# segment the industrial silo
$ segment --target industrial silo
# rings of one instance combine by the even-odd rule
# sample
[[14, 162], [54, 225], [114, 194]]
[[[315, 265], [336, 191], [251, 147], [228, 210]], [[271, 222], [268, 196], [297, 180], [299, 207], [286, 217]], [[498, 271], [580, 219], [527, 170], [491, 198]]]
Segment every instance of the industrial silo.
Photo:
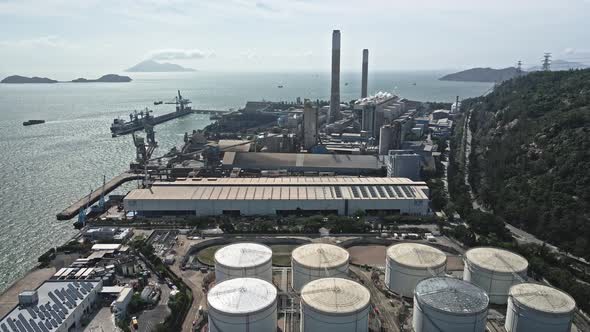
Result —
[[264, 245], [253, 243], [236, 243], [221, 248], [214, 254], [215, 266], [215, 272], [216, 282], [218, 283], [228, 279], [244, 277], [254, 277], [263, 279], [272, 283], [272, 250], [268, 247]]
[[389, 150], [393, 148], [392, 145], [392, 141], [394, 140], [395, 128], [389, 125], [385, 125], [380, 128], [379, 145], [379, 155], [387, 155]]
[[302, 288], [301, 295], [301, 332], [313, 332], [317, 331], [326, 332], [368, 332], [370, 304], [370, 293], [368, 289], [356, 282], [348, 279], [340, 278], [323, 278], [309, 282]]
[[335, 245], [320, 243], [313, 243], [300, 246], [293, 250], [291, 262], [292, 270], [292, 286], [298, 293], [306, 283], [316, 279], [328, 277], [341, 277], [346, 278], [348, 273], [349, 257], [349, 253], [344, 249]]
[[524, 257], [506, 250], [496, 248], [484, 247], [469, 249], [466, 253], [463, 279], [481, 287], [487, 292], [490, 298], [490, 302], [494, 304], [506, 304], [509, 290], [514, 285], [522, 282], [526, 275], [528, 267], [528, 262]]
[[576, 305], [575, 300], [569, 295], [557, 289], [545, 285], [529, 283], [521, 283], [510, 288], [506, 315], [505, 328], [508, 332], [526, 332], [530, 331], [539, 332], [569, 332], [571, 328], [573, 318]]
[[400, 243], [387, 248], [386, 257], [385, 284], [390, 291], [406, 297], [412, 297], [414, 293], [414, 289], [418, 283], [423, 279], [444, 274], [446, 266], [447, 256], [440, 250], [427, 245], [415, 243]]
[[464, 332], [486, 332], [486, 321], [488, 309], [489, 299], [484, 290], [466, 281], [447, 277], [434, 277], [422, 280], [416, 287], [414, 294], [413, 327], [415, 332], [439, 332], [443, 331]]
[[274, 285], [264, 280], [256, 278], [235, 278], [217, 284], [211, 289], [207, 295], [207, 299], [209, 318], [208, 327], [210, 332], [235, 332], [246, 331], [275, 332], [277, 329], [277, 291]]

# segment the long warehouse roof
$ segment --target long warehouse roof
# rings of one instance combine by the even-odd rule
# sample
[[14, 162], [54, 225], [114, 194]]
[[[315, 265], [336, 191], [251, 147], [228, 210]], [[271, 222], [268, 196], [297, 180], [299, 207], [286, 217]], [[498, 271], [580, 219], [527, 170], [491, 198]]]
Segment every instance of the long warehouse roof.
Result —
[[179, 180], [171, 182], [155, 182], [152, 186], [217, 186], [221, 185], [226, 186], [299, 186], [322, 185], [396, 185], [426, 186], [426, 183], [421, 181], [413, 181], [407, 178], [393, 177], [350, 177], [346, 176], [298, 177], [293, 177], [288, 176], [284, 177], [272, 177], [250, 178], [191, 178]]
[[245, 169], [266, 169], [289, 168], [306, 168], [333, 169], [337, 168], [342, 169], [372, 169], [377, 170], [382, 167], [377, 157], [372, 155], [347, 155], [325, 154], [284, 153], [268, 153], [230, 152], [224, 153], [223, 163], [224, 167], [237, 167]]
[[368, 199], [428, 199], [426, 185], [422, 182], [416, 182], [403, 178], [370, 178], [308, 177], [288, 178], [222, 178], [214, 180], [203, 178], [199, 181], [191, 181], [196, 179], [166, 183], [155, 183], [150, 189], [136, 189], [127, 194], [126, 200], [272, 200], [307, 200]]

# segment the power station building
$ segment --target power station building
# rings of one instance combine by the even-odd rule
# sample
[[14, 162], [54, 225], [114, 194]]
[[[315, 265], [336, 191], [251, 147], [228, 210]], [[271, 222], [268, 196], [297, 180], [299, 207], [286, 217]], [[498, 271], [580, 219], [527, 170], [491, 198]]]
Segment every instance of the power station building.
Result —
[[331, 172], [338, 175], [365, 176], [379, 176], [383, 174], [382, 170], [383, 166], [378, 157], [373, 155], [350, 155], [328, 154], [286, 153], [268, 153], [228, 152], [224, 154], [222, 167], [229, 170], [235, 168], [239, 168], [243, 170], [256, 172], [266, 170], [285, 170], [290, 173], [321, 172]]
[[415, 180], [420, 180], [420, 170], [422, 157], [412, 151], [404, 150], [390, 150], [386, 158], [387, 174], [388, 177], [403, 177]]
[[192, 215], [202, 216], [215, 215], [257, 215], [326, 214], [351, 215], [360, 210], [369, 214], [388, 213], [392, 214], [429, 215], [429, 193], [427, 185], [423, 182], [415, 182], [405, 178], [347, 177], [281, 177], [277, 178], [192, 178], [171, 182], [155, 182], [150, 189], [133, 189], [124, 199], [125, 211], [133, 211], [138, 215], [154, 217]]

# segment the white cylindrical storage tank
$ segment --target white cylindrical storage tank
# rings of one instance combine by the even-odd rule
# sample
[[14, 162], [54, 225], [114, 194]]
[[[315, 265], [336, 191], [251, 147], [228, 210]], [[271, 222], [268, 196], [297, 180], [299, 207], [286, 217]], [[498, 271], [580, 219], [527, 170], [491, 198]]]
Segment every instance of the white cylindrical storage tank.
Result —
[[569, 332], [571, 328], [573, 318], [576, 305], [575, 300], [569, 295], [555, 288], [539, 284], [527, 283], [523, 283], [514, 286], [510, 289], [509, 293], [505, 325], [505, 329], [509, 332], [526, 332], [530, 331], [539, 332]]
[[414, 294], [413, 327], [415, 332], [439, 332], [443, 331], [464, 332], [485, 332], [489, 300], [484, 290], [468, 282], [458, 279], [443, 277], [435, 277], [422, 280], [416, 287]]
[[262, 279], [272, 283], [272, 250], [265, 245], [253, 243], [237, 243], [223, 247], [216, 251], [214, 256], [215, 266], [215, 275], [217, 283], [230, 279], [246, 277], [254, 277]]
[[208, 331], [213, 332], [233, 332], [246, 331], [275, 332], [277, 329], [277, 290], [274, 285], [264, 280], [256, 278], [234, 278], [215, 285], [209, 292], [207, 296], [207, 300], [209, 316]]
[[485, 247], [481, 247], [468, 250], [465, 255], [465, 262], [463, 279], [481, 287], [487, 292], [490, 299], [490, 303], [497, 304], [506, 304], [510, 287], [516, 284], [521, 283], [526, 276], [528, 266], [528, 262], [524, 257], [509, 251], [497, 248]]
[[444, 274], [447, 260], [445, 253], [438, 249], [427, 245], [415, 243], [400, 243], [387, 248], [386, 257], [385, 284], [389, 290], [405, 297], [412, 297], [416, 286], [421, 280], [438, 275]]
[[370, 300], [370, 293], [368, 289], [356, 282], [348, 279], [340, 278], [324, 278], [311, 281], [304, 286], [301, 292], [301, 332], [314, 332], [318, 331], [325, 332], [364, 332], [368, 331], [369, 322]]
[[349, 253], [344, 249], [335, 245], [320, 243], [313, 243], [300, 246], [293, 250], [291, 262], [292, 268], [292, 286], [295, 291], [299, 292], [305, 284], [316, 279], [328, 277], [337, 277], [346, 278], [348, 273], [349, 257]]

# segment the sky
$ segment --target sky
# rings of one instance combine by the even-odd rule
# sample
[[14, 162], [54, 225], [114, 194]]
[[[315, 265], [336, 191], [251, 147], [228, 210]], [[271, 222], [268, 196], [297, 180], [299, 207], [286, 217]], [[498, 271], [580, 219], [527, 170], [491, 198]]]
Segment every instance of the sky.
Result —
[[84, 74], [119, 72], [143, 60], [152, 59], [176, 63], [202, 71], [329, 71], [332, 29], [340, 29], [342, 34], [342, 71], [360, 71], [363, 47], [370, 49], [370, 70], [429, 70], [464, 69], [477, 66], [508, 67], [522, 59], [526, 67], [540, 64], [543, 52], [552, 52], [554, 59], [577, 60], [590, 63], [590, 0], [308, 0], [0, 0], [0, 74], [44, 75], [70, 73]]

